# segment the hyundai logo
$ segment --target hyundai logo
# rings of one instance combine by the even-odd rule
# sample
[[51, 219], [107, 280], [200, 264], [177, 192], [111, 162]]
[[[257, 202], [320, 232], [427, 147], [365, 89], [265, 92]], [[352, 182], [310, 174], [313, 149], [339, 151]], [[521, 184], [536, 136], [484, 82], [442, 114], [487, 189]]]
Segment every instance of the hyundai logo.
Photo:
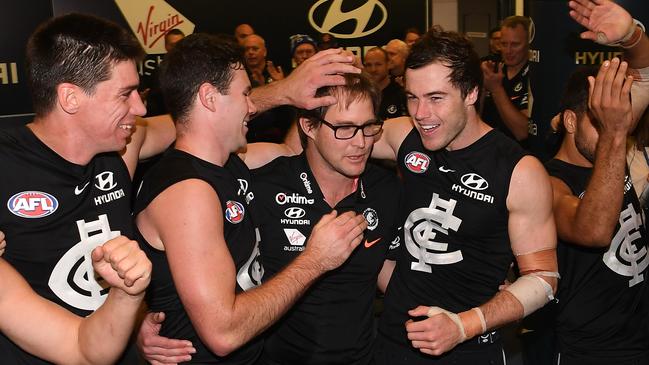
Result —
[[284, 212], [285, 216], [292, 219], [298, 219], [304, 217], [306, 213], [304, 209], [297, 207], [289, 207], [291, 208], [287, 208]]
[[469, 173], [461, 176], [461, 182], [467, 187], [474, 190], [483, 190], [487, 189], [489, 185], [487, 181], [479, 175], [475, 173]]
[[[319, 0], [309, 9], [308, 19], [313, 28], [322, 33], [329, 33], [338, 38], [346, 39], [359, 38], [369, 35], [377, 31], [386, 23], [388, 15], [386, 8], [379, 0], [368, 0], [362, 5], [350, 11], [342, 11], [342, 5], [345, 0]], [[333, 30], [338, 26], [351, 20], [354, 21], [355, 28], [345, 31], [339, 29]], [[317, 22], [313, 15], [322, 7], [326, 7], [327, 3], [331, 3], [324, 17], [319, 17]], [[377, 24], [377, 18], [372, 16], [377, 8], [380, 13], [380, 20]]]
[[113, 177], [113, 172], [107, 171], [105, 171], [95, 176], [96, 182], [95, 187], [103, 191], [107, 191], [111, 190], [116, 187], [117, 183], [114, 182]]

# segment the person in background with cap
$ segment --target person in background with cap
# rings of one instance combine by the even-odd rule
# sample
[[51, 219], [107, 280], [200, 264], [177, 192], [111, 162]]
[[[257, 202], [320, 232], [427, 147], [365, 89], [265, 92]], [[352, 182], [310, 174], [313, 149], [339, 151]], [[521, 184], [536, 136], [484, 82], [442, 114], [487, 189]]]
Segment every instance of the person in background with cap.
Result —
[[317, 51], [317, 45], [314, 39], [308, 35], [302, 34], [295, 34], [290, 37], [290, 50], [292, 58], [292, 63], [294, 68], [298, 66], [307, 59], [313, 56]]

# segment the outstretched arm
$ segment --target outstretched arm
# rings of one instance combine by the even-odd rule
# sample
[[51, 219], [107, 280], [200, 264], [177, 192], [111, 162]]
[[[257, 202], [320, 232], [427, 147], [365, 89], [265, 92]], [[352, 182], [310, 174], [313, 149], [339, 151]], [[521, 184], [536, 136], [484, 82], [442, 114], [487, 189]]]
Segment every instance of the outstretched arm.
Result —
[[581, 245], [595, 247], [609, 247], [617, 223], [624, 194], [626, 155], [626, 140], [633, 127], [630, 99], [631, 78], [626, 76], [627, 62], [621, 62], [616, 57], [612, 61], [606, 61], [601, 67], [595, 79], [589, 77], [590, 87], [589, 109], [593, 116], [592, 123], [598, 125], [599, 137], [596, 148], [593, 172], [582, 198], [575, 196], [565, 183], [557, 178], [552, 177], [554, 201], [554, 214], [559, 237], [563, 240]]
[[[97, 273], [103, 277], [112, 287], [104, 304], [89, 317], [81, 318], [34, 293], [26, 282], [9, 264], [0, 259], [0, 311], [11, 314], [0, 317], [0, 330], [23, 349], [39, 357], [56, 363], [73, 364], [111, 364], [115, 362], [125, 347], [134, 326], [138, 310], [141, 305], [145, 289], [150, 280], [151, 264], [135, 242], [120, 236], [95, 249], [92, 253], [93, 265]], [[48, 323], [48, 330], [43, 331], [43, 323]]]
[[291, 105], [305, 109], [313, 109], [320, 106], [333, 104], [337, 101], [331, 96], [316, 98], [315, 93], [318, 88], [326, 86], [344, 85], [345, 81], [341, 73], [358, 73], [362, 71], [353, 65], [354, 59], [353, 55], [341, 49], [329, 49], [318, 53], [305, 61], [285, 78], [261, 87], [254, 88], [251, 94], [251, 99], [260, 112], [282, 105]]

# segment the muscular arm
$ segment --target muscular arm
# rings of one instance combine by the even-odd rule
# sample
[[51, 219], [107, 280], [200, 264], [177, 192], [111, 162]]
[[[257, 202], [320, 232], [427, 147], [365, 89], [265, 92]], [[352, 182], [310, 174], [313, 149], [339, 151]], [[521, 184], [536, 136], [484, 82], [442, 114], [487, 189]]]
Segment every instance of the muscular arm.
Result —
[[[115, 258], [106, 258], [111, 254], [95, 250], [92, 255], [95, 265], [102, 260], [104, 268], [97, 271], [105, 275], [108, 282], [115, 283], [121, 280], [110, 267], [111, 263], [117, 267], [127, 268], [117, 272], [133, 281], [128, 289], [129, 293], [117, 287], [111, 288], [107, 298], [103, 305], [89, 317], [81, 318], [34, 293], [25, 280], [8, 264], [0, 258], [0, 311], [9, 315], [0, 316], [0, 330], [24, 350], [51, 362], [65, 364], [113, 364], [118, 358], [125, 347], [136, 321], [136, 316], [141, 305], [144, 294], [144, 289], [148, 285], [151, 266], [145, 255], [138, 249], [136, 242], [130, 241], [130, 247], [120, 251]], [[47, 330], [43, 330], [43, 323], [47, 323]], [[128, 241], [123, 237], [119, 237], [123, 242]], [[108, 277], [111, 270], [114, 275]]]
[[349, 212], [334, 219], [333, 215], [328, 215], [315, 227], [307, 245], [307, 249], [279, 274], [261, 286], [242, 293], [235, 294], [236, 269], [223, 235], [223, 213], [220, 208], [219, 198], [211, 187], [205, 182], [192, 179], [175, 184], [164, 191], [137, 218], [138, 227], [152, 245], [164, 245], [176, 288], [194, 326], [202, 341], [214, 352], [220, 356], [224, 356], [235, 350], [267, 328], [284, 313], [316, 278], [326, 271], [342, 263], [360, 241], [364, 227], [364, 219]]

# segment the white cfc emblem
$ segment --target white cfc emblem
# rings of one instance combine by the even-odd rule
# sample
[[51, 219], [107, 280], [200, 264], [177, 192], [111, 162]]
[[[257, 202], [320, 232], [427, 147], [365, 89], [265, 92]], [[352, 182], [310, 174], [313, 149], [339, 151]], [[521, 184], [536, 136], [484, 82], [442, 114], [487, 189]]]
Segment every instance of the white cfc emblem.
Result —
[[255, 229], [256, 237], [255, 246], [248, 260], [239, 270], [237, 274], [237, 282], [243, 290], [248, 290], [260, 285], [264, 273], [264, 269], [260, 261], [260, 249], [259, 251], [260, 234], [258, 228]]
[[636, 212], [631, 204], [629, 204], [620, 214], [619, 221], [620, 227], [613, 238], [609, 249], [603, 256], [604, 263], [612, 270], [620, 275], [630, 277], [629, 288], [645, 280], [642, 273], [649, 264], [646, 246], [644, 246], [642, 237], [639, 229], [642, 224], [641, 216]]
[[429, 207], [416, 209], [410, 213], [404, 225], [404, 231], [405, 244], [408, 251], [417, 261], [411, 262], [411, 269], [413, 270], [431, 273], [432, 269], [431, 264], [440, 265], [446, 265], [456, 263], [462, 261], [463, 257], [460, 250], [448, 252], [448, 243], [440, 242], [435, 240], [437, 233], [448, 235], [448, 230], [451, 229], [457, 232], [463, 220], [453, 215], [457, 201], [453, 199], [447, 200], [441, 199], [438, 194], [434, 193]]
[[107, 284], [102, 285], [98, 282], [92, 265], [91, 252], [94, 248], [120, 235], [120, 231], [111, 231], [107, 216], [103, 213], [96, 221], [86, 222], [80, 219], [76, 222], [81, 240], [69, 250], [65, 254], [59, 261], [54, 268], [49, 279], [48, 285], [57, 296], [66, 303], [78, 309], [95, 311], [105, 300], [109, 289]]

